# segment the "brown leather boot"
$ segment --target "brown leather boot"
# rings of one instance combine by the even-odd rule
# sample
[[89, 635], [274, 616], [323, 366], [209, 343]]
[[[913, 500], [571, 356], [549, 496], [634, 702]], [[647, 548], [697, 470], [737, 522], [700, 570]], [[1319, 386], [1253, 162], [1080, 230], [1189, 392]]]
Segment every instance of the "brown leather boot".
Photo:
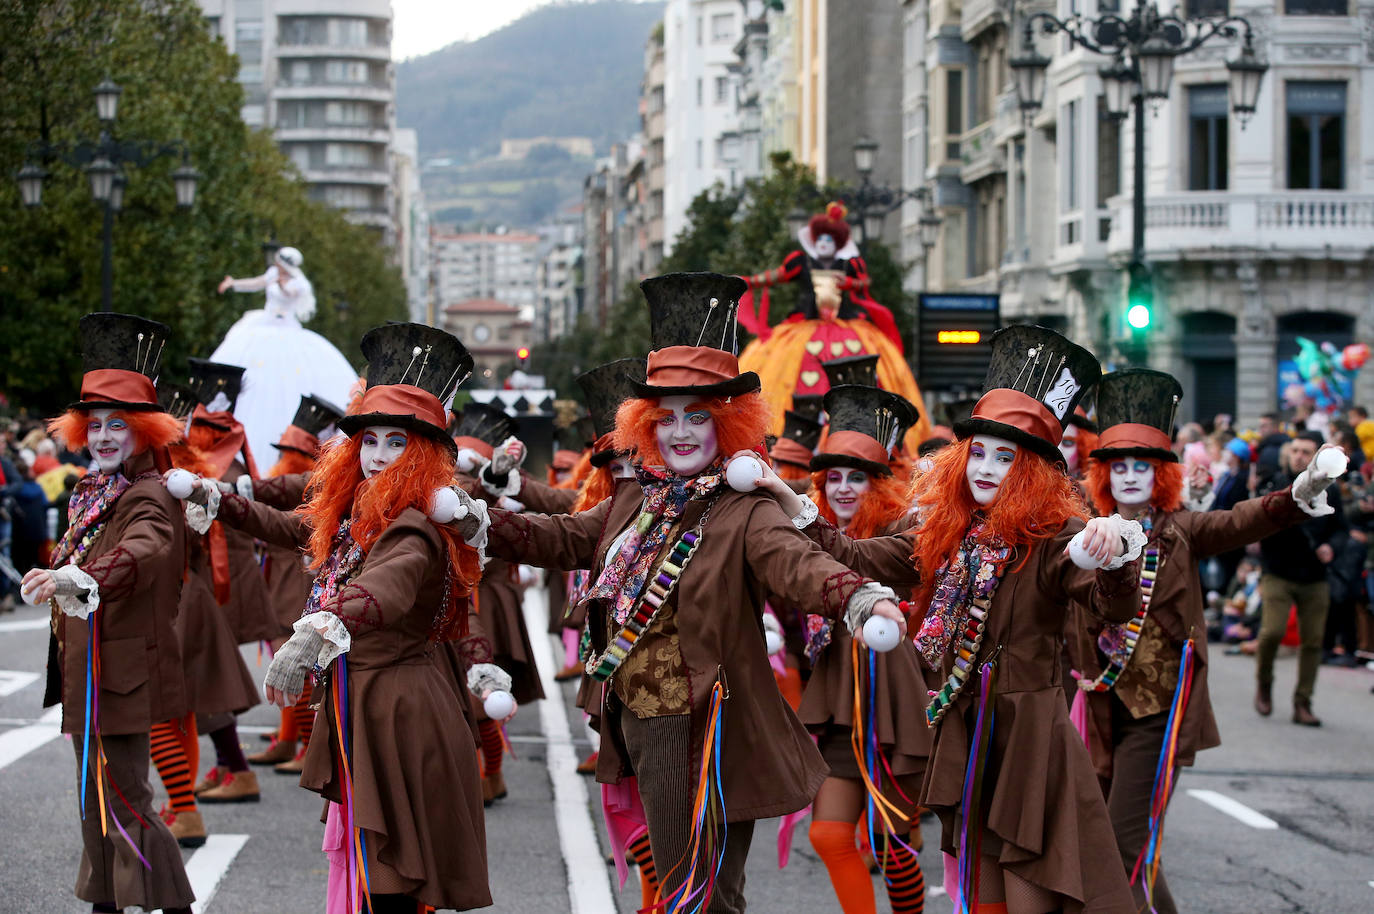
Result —
[[482, 782], [484, 806], [489, 806], [497, 800], [504, 799], [508, 795], [502, 772], [499, 771], [491, 775], [484, 777]]
[[187, 848], [197, 848], [202, 846], [206, 843], [207, 835], [202, 817], [198, 810], [177, 812], [169, 810], [164, 819], [172, 834], [177, 840], [180, 846]]
[[1295, 699], [1292, 719], [1293, 723], [1305, 726], [1313, 727], [1317, 727], [1321, 726], [1321, 721], [1312, 711], [1310, 702]]
[[1255, 709], [1259, 715], [1266, 717], [1271, 715], [1273, 709], [1272, 704], [1272, 684], [1258, 683], [1254, 704]]
[[576, 770], [578, 774], [587, 775], [595, 775], [599, 759], [599, 753], [594, 752], [584, 760], [577, 766]]
[[579, 678], [585, 671], [584, 666], [574, 663], [567, 666], [554, 675], [555, 681], [561, 682], [574, 680]]
[[194, 795], [199, 797], [206, 792], [219, 786], [223, 781], [227, 774], [227, 770], [216, 766], [208, 770], [204, 778], [197, 784], [193, 790]]
[[275, 765], [293, 760], [296, 753], [296, 741], [273, 741], [264, 751], [247, 757], [247, 761], [253, 765]]
[[220, 785], [209, 790], [197, 797], [200, 803], [227, 803], [256, 802], [261, 798], [256, 773], [250, 770], [240, 772], [228, 772]]
[[286, 775], [298, 775], [303, 771], [304, 763], [305, 750], [303, 747], [294, 757], [293, 759], [274, 766], [274, 771], [279, 774]]

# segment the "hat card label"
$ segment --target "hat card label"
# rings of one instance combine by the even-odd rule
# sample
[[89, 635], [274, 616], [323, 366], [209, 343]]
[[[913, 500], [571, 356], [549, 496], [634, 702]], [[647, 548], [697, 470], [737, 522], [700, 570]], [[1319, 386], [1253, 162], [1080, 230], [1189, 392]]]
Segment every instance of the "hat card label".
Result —
[[230, 410], [230, 401], [223, 391], [219, 391], [206, 407], [208, 412], [226, 412]]
[[1065, 367], [1054, 384], [1047, 392], [1043, 398], [1043, 402], [1048, 406], [1058, 419], [1063, 420], [1074, 397], [1081, 387], [1070, 372], [1069, 368]]

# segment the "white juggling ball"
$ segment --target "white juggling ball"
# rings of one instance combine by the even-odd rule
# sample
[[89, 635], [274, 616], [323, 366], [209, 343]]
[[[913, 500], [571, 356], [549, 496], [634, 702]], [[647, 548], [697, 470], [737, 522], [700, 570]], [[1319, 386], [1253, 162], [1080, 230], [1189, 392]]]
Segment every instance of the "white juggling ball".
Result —
[[435, 490], [432, 497], [429, 515], [430, 519], [437, 524], [446, 524], [455, 519], [459, 510], [462, 506], [456, 493], [450, 488], [446, 486]]
[[193, 491], [194, 483], [197, 479], [196, 475], [184, 469], [177, 468], [172, 470], [166, 477], [166, 489], [173, 497], [183, 500], [189, 498]]
[[472, 473], [486, 462], [477, 452], [469, 448], [462, 448], [457, 452], [456, 463], [457, 469], [461, 472], [468, 473]]
[[732, 489], [739, 492], [749, 492], [754, 490], [756, 482], [763, 474], [762, 465], [757, 458], [750, 456], [742, 456], [731, 460], [726, 469], [726, 480]]
[[874, 615], [869, 618], [863, 627], [863, 639], [868, 648], [876, 652], [885, 653], [895, 648], [901, 640], [901, 634], [898, 624], [894, 621], [883, 616]]
[[1087, 552], [1083, 544], [1085, 531], [1081, 531], [1071, 539], [1068, 547], [1070, 559], [1076, 566], [1085, 570], [1097, 570], [1104, 565]]
[[497, 721], [502, 721], [511, 715], [516, 706], [515, 700], [510, 692], [502, 690], [495, 690], [490, 693], [483, 702], [483, 709], [488, 718]]
[[1316, 471], [1331, 479], [1336, 479], [1344, 475], [1348, 467], [1348, 459], [1342, 450], [1338, 447], [1324, 448], [1316, 457], [1314, 461]]

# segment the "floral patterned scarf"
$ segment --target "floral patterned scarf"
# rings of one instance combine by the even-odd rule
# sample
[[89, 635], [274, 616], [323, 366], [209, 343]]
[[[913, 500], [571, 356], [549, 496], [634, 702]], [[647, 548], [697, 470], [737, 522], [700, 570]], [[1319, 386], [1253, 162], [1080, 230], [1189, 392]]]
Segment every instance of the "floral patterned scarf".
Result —
[[942, 659], [956, 637], [967, 625], [969, 604], [975, 598], [991, 599], [1006, 568], [1011, 551], [980, 519], [970, 527], [957, 553], [939, 568], [934, 593], [927, 613], [916, 640], [916, 644], [923, 657], [935, 669], [940, 669]]
[[132, 482], [120, 472], [110, 474], [88, 474], [77, 483], [69, 503], [68, 517], [69, 525], [53, 555], [50, 568], [59, 568], [74, 556], [78, 561], [98, 535], [109, 510], [123, 493], [128, 489]]
[[344, 519], [334, 539], [332, 550], [317, 574], [303, 611], [302, 616], [320, 611], [323, 606], [336, 598], [340, 589], [348, 583], [366, 556], [365, 551], [351, 537], [351, 519]]
[[630, 617], [654, 560], [662, 548], [672, 527], [682, 515], [689, 500], [709, 496], [719, 489], [723, 479], [718, 461], [695, 477], [685, 478], [660, 468], [641, 468], [636, 472], [644, 497], [640, 512], [634, 524], [619, 541], [620, 547], [613, 556], [609, 556], [599, 577], [587, 594], [587, 599], [600, 599], [612, 602], [617, 625], [624, 625]]

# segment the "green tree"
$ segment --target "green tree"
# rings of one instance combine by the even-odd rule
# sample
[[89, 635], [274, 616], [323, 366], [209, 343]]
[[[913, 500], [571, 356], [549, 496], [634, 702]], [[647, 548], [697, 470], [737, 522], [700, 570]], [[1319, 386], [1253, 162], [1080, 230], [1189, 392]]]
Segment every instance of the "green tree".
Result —
[[[123, 87], [115, 130], [117, 138], [186, 139], [191, 162], [202, 175], [194, 208], [183, 211], [176, 208], [170, 173], [180, 163], [175, 157], [129, 172], [123, 211], [115, 216], [113, 309], [162, 320], [173, 327], [173, 339], [163, 356], [164, 376], [183, 375], [187, 355], [208, 355], [228, 327], [250, 303], [245, 296], [218, 296], [215, 287], [223, 274], [255, 275], [263, 266], [260, 244], [272, 235], [302, 250], [320, 307], [311, 327], [331, 339], [350, 359], [361, 362], [356, 343], [367, 327], [404, 315], [404, 287], [373, 231], [349, 224], [342, 214], [308, 198], [306, 187], [266, 133], [246, 129], [238, 114], [243, 101], [236, 59], [206, 30], [202, 10], [191, 0], [0, 0], [0, 150], [0, 174], [11, 176], [28, 160], [34, 140], [66, 145], [99, 133], [92, 90], [107, 75]], [[70, 401], [81, 371], [75, 329], [79, 317], [100, 306], [101, 212], [80, 169], [49, 156], [42, 207], [24, 210], [14, 181], [0, 181], [0, 303], [10, 344], [0, 371], [0, 388], [17, 404], [49, 412]]]

